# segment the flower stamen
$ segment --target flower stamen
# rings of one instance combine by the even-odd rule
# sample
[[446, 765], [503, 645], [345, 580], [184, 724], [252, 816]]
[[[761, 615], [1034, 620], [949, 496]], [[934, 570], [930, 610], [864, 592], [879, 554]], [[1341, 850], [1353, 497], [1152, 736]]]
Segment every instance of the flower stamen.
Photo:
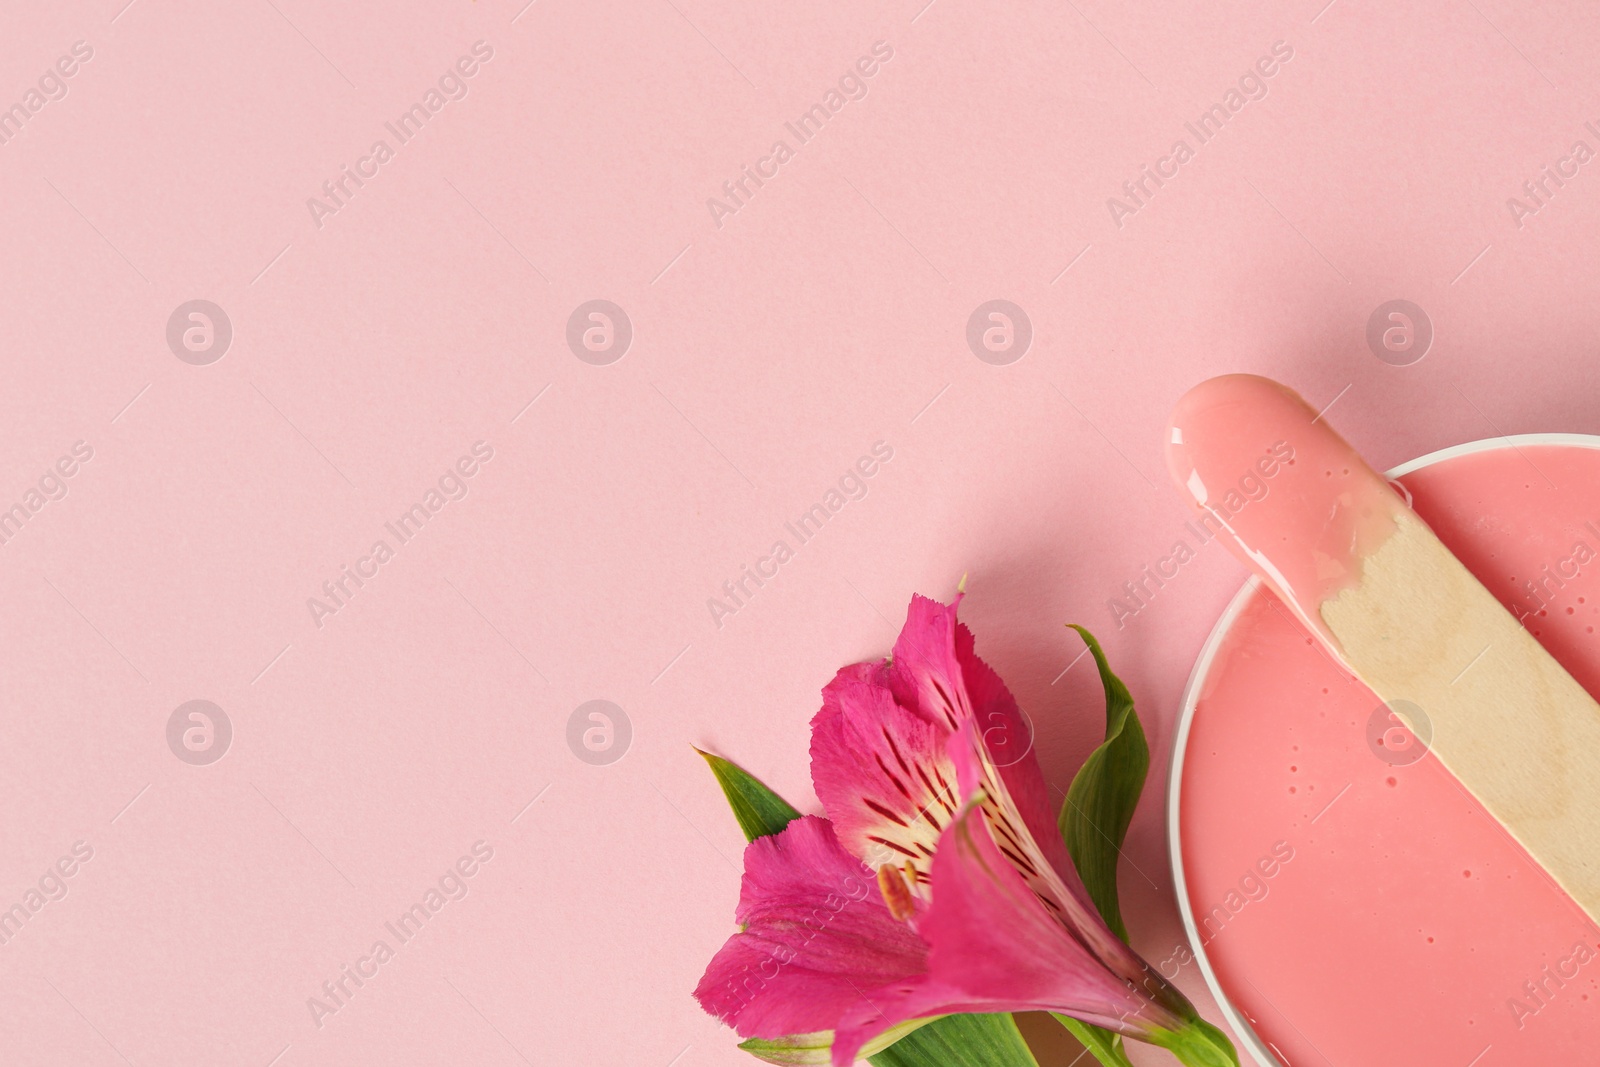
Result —
[[890, 864], [886, 864], [878, 868], [877, 876], [880, 892], [891, 914], [896, 920], [904, 922], [914, 917], [915, 911], [911, 891], [900, 869]]

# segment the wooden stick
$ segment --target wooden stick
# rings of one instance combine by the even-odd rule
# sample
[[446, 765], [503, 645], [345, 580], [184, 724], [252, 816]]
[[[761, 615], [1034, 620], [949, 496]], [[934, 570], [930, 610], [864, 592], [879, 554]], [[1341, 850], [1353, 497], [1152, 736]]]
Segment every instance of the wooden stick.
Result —
[[1207, 381], [1182, 398], [1168, 429], [1167, 459], [1171, 473], [1209, 522], [1224, 530], [1223, 542], [1262, 578], [1324, 644], [1403, 719], [1408, 701], [1424, 711], [1432, 726], [1431, 751], [1592, 918], [1600, 922], [1600, 706], [1446, 548], [1385, 481], [1293, 392], [1267, 379], [1238, 375]]

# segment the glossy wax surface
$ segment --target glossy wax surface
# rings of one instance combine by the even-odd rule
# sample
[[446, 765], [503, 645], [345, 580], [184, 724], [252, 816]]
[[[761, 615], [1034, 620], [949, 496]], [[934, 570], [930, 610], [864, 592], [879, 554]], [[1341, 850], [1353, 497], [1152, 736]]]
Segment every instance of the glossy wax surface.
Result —
[[1295, 392], [1272, 380], [1250, 375], [1229, 375], [1202, 382], [1182, 397], [1167, 426], [1166, 457], [1170, 475], [1228, 549], [1271, 585], [1294, 611], [1334, 647], [1338, 646], [1317, 611], [1322, 602], [1359, 578], [1361, 558], [1375, 549], [1394, 529], [1393, 514], [1406, 506], [1391, 487]]
[[[1201, 682], [1182, 768], [1179, 847], [1200, 939], [1225, 991], [1287, 1064], [1404, 1064], [1414, 1067], [1594, 1062], [1594, 1036], [1600, 1027], [1600, 932], [1433, 758], [1381, 713], [1376, 696], [1333, 661], [1259, 586], [1227, 632]], [[1450, 458], [1402, 477], [1417, 511], [1456, 555], [1588, 691], [1600, 689], [1600, 452], [1588, 447], [1521, 445]]]

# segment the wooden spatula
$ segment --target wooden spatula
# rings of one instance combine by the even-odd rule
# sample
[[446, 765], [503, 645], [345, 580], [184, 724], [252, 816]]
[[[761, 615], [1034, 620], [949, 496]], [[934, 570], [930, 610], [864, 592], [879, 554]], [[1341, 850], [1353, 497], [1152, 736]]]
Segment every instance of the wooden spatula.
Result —
[[1270, 379], [1234, 374], [1206, 381], [1181, 398], [1169, 424], [1166, 451], [1169, 472], [1209, 526], [1356, 675], [1410, 725], [1406, 702], [1421, 708], [1431, 721], [1433, 753], [1585, 911], [1600, 922], [1600, 706], [1466, 569], [1390, 486], [1295, 393]]

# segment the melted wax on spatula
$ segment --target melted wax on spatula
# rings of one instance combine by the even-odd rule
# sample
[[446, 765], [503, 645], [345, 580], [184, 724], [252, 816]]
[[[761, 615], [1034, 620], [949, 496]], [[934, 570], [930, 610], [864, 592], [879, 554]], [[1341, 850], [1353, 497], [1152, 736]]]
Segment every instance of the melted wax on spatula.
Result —
[[1223, 543], [1262, 579], [1307, 627], [1405, 721], [1412, 705], [1425, 711], [1433, 727], [1432, 751], [1592, 918], [1600, 918], [1600, 707], [1436, 538], [1393, 489], [1293, 391], [1266, 378], [1235, 374], [1206, 381], [1182, 397], [1167, 427], [1166, 456], [1170, 473]]

